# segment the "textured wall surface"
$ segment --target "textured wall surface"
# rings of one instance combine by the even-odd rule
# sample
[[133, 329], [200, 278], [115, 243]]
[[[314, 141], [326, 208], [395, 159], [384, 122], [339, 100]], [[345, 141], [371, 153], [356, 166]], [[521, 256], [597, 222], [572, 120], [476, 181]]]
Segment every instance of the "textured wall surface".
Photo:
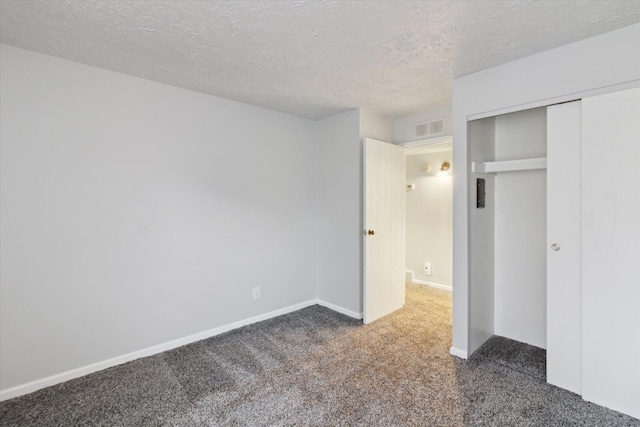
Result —
[[639, 22], [640, 12], [637, 1], [430, 1], [322, 1], [158, 1], [100, 0], [91, 2], [79, 0], [56, 1], [4, 0], [0, 3], [0, 42], [83, 63], [313, 119], [324, 118], [350, 108], [361, 107], [394, 117], [449, 105], [453, 78]]

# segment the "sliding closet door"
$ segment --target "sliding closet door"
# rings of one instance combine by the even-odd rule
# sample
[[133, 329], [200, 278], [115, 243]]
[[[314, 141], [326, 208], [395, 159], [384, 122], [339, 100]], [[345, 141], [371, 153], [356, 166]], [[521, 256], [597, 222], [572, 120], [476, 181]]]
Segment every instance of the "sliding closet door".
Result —
[[547, 107], [547, 308], [547, 382], [577, 393], [581, 393], [581, 320], [581, 120], [581, 101], [568, 103]]
[[640, 161], [640, 88], [582, 99], [583, 201], [583, 293], [583, 376], [582, 393], [584, 399], [640, 418]]

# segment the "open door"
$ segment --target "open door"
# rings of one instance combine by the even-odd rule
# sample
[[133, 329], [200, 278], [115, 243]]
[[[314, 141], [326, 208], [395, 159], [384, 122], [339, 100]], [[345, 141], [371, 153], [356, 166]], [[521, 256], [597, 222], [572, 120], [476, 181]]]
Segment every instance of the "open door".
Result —
[[365, 138], [364, 145], [364, 271], [364, 324], [369, 323], [386, 315], [402, 307], [405, 302], [405, 165], [404, 147]]

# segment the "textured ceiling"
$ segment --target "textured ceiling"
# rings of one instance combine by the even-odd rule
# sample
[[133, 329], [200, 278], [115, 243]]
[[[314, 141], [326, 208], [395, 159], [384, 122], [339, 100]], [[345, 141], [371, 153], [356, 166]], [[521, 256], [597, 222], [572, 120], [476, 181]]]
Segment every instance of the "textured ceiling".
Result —
[[579, 0], [443, 1], [210, 1], [57, 0], [52, 1], [0, 0], [0, 42], [87, 64], [313, 119], [323, 118], [350, 108], [362, 107], [393, 117], [450, 105], [453, 78], [629, 25], [640, 22], [640, 0], [624, 1]]

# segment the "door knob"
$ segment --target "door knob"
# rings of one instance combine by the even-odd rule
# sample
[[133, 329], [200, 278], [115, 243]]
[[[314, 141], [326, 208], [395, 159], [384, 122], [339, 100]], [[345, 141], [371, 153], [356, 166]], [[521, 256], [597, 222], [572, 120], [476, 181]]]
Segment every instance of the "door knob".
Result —
[[375, 231], [371, 229], [368, 230], [368, 235], [375, 235]]
[[560, 246], [560, 245], [556, 243], [552, 243], [554, 244], [551, 244], [551, 250], [555, 251], [559, 251], [561, 247]]

